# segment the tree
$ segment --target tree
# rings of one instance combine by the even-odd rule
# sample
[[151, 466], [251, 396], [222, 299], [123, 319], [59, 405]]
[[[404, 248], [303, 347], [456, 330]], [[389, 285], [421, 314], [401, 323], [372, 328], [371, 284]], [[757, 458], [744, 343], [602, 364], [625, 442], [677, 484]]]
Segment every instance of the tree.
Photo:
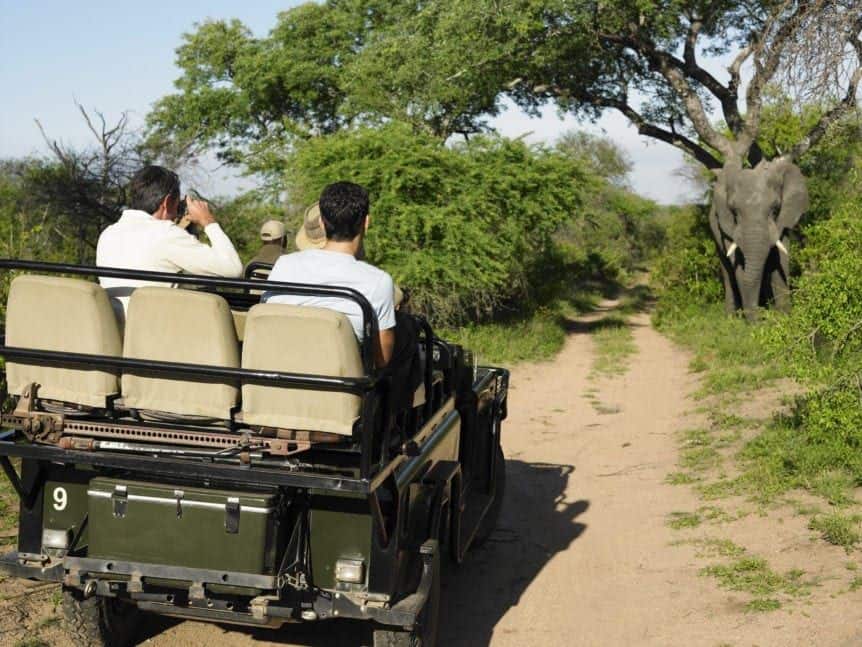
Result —
[[605, 137], [594, 135], [584, 131], [570, 131], [562, 135], [557, 141], [555, 147], [561, 153], [579, 161], [597, 175], [620, 187], [626, 186], [628, 177], [632, 167], [632, 163], [626, 152], [611, 140]]
[[[856, 105], [859, 84], [862, 79], [862, 13], [857, 0], [635, 0], [598, 1], [478, 0], [468, 8], [442, 0], [428, 4], [450, 8], [447, 23], [461, 23], [478, 14], [485, 18], [472, 23], [468, 60], [452, 56], [427, 75], [460, 83], [474, 76], [483, 79], [475, 94], [483, 95], [489, 79], [496, 79], [497, 88], [531, 111], [548, 102], [581, 116], [594, 117], [606, 110], [620, 111], [645, 135], [678, 147], [714, 173], [715, 183], [733, 204], [759, 182], [795, 185], [789, 204], [804, 205], [805, 182], [795, 163]], [[785, 304], [789, 229], [796, 224], [798, 212], [773, 222], [772, 245], [782, 254], [778, 259], [767, 249], [742, 259], [749, 236], [732, 217], [733, 208], [714, 213], [716, 244], [720, 254], [731, 307], [744, 307], [750, 316], [770, 293]], [[819, 99], [819, 117], [785, 150], [764, 151], [758, 142], [770, 83], [778, 83], [796, 99]], [[420, 34], [432, 32], [434, 37], [416, 37], [417, 45], [447, 40], [434, 13], [426, 5], [412, 20], [410, 30]], [[702, 56], [732, 55], [726, 80], [720, 80], [701, 64]], [[716, 127], [709, 112], [713, 104], [719, 105], [726, 130]], [[744, 66], [753, 70], [744, 94], [744, 110], [740, 106]], [[421, 54], [401, 50], [403, 59]], [[773, 214], [759, 213], [764, 223]], [[769, 276], [769, 290], [760, 289]]]
[[126, 202], [125, 188], [130, 178], [147, 160], [139, 138], [128, 129], [127, 115], [123, 115], [111, 126], [100, 111], [89, 113], [79, 104], [75, 104], [96, 142], [93, 146], [77, 149], [50, 138], [36, 121], [51, 152], [51, 157], [20, 166], [18, 174], [29, 200], [50, 215], [53, 230], [75, 248], [76, 262], [81, 263], [93, 259], [99, 234], [105, 226], [115, 221]]

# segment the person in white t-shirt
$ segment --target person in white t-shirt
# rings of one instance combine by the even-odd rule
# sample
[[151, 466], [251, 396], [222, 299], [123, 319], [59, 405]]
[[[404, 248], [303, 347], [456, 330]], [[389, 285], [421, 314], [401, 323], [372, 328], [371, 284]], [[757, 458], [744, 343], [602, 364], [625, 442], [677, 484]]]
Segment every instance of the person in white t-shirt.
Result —
[[[416, 354], [416, 332], [409, 319], [400, 317], [396, 326], [393, 279], [388, 273], [356, 258], [363, 245], [363, 239], [370, 222], [368, 193], [361, 186], [348, 182], [337, 182], [326, 187], [320, 196], [319, 205], [322, 223], [325, 229], [326, 243], [319, 249], [308, 249], [279, 257], [269, 276], [270, 281], [353, 288], [365, 296], [377, 316], [380, 337], [375, 342], [376, 365], [381, 368], [391, 364], [409, 368]], [[362, 314], [358, 304], [350, 300], [333, 297], [296, 295], [268, 292], [263, 295], [262, 301], [328, 308], [345, 314], [352, 325], [358, 339], [362, 340], [363, 330]]]
[[[104, 230], [97, 243], [96, 264], [103, 267], [238, 278], [243, 270], [242, 263], [232, 243], [216, 221], [206, 201], [187, 198], [187, 219], [204, 230], [211, 244], [207, 246], [185, 230], [175, 224], [180, 200], [180, 181], [175, 173], [163, 167], [148, 164], [135, 174], [128, 186], [129, 208], [125, 209], [118, 221]], [[146, 285], [166, 285], [146, 281], [102, 277], [99, 282], [108, 292], [119, 318], [123, 321], [131, 292], [136, 288]]]

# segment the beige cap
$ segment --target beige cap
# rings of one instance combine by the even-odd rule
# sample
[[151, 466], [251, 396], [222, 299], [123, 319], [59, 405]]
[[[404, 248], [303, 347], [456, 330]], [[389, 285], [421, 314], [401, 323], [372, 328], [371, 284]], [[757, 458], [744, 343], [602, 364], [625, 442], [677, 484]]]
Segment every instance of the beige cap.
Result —
[[274, 241], [283, 238], [285, 235], [285, 227], [283, 223], [275, 220], [268, 220], [262, 226], [260, 232], [260, 236], [263, 241]]
[[303, 223], [296, 235], [295, 240], [296, 246], [300, 251], [308, 249], [320, 249], [324, 247], [327, 241], [326, 234], [321, 218], [321, 214], [318, 203], [314, 203], [306, 211], [304, 216]]

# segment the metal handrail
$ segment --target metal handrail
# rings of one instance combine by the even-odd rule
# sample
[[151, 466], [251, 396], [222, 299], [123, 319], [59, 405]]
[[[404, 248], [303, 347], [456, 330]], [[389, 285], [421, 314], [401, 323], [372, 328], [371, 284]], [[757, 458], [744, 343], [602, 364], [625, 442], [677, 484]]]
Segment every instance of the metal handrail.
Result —
[[378, 329], [376, 314], [367, 299], [359, 292], [351, 288], [290, 283], [283, 282], [228, 278], [113, 268], [9, 259], [0, 259], [0, 270], [23, 270], [83, 276], [95, 276], [109, 278], [118, 278], [184, 285], [188, 285], [245, 290], [251, 289], [306, 296], [326, 296], [347, 299], [358, 304], [362, 313], [363, 323], [363, 338], [361, 342], [361, 353], [366, 374], [371, 376], [374, 371], [374, 355], [373, 346]]

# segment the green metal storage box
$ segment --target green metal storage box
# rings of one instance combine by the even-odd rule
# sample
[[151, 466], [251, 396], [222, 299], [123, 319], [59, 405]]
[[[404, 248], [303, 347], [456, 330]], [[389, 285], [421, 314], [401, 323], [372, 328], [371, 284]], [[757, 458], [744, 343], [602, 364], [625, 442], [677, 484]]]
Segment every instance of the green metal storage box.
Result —
[[273, 574], [279, 537], [278, 498], [276, 494], [229, 491], [156, 484], [107, 478], [92, 479], [87, 490], [89, 521], [89, 557], [258, 574]]

